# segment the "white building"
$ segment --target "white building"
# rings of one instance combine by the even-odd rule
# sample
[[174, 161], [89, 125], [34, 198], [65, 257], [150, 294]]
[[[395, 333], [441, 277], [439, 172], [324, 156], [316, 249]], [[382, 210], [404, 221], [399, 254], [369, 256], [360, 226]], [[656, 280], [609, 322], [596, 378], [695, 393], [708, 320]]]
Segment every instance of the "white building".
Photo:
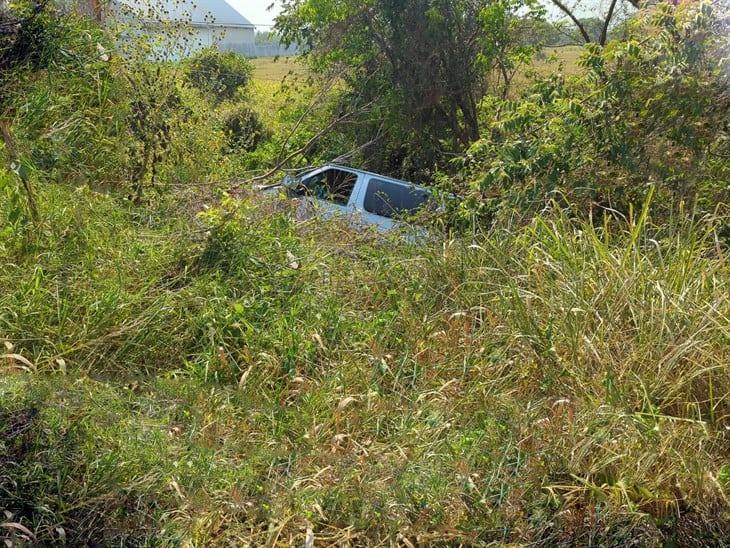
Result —
[[192, 53], [202, 48], [214, 46], [222, 50], [244, 52], [255, 46], [255, 26], [225, 0], [197, 0], [196, 2], [183, 0], [112, 0], [112, 9], [117, 19], [136, 28], [135, 34], [148, 35], [151, 39], [160, 33], [156, 31], [165, 26], [170, 26], [179, 28], [178, 52], [169, 52], [175, 57]]

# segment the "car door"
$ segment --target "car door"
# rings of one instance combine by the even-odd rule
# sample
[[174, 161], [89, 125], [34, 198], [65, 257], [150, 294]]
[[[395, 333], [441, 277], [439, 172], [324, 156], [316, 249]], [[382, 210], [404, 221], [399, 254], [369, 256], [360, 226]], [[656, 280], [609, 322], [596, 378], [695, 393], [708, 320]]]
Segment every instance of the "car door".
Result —
[[408, 183], [390, 180], [374, 175], [369, 175], [363, 185], [363, 189], [360, 194], [357, 206], [363, 223], [375, 225], [379, 230], [386, 231], [403, 225], [400, 219], [418, 211], [430, 198], [430, 194], [424, 189]]

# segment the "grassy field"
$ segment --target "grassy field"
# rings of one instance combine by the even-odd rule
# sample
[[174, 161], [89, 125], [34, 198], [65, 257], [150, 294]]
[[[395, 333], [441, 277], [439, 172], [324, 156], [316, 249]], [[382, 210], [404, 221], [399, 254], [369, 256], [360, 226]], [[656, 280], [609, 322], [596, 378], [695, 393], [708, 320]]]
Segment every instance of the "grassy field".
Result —
[[577, 62], [583, 50], [581, 46], [564, 46], [553, 48], [545, 48], [542, 53], [534, 62], [534, 70], [539, 74], [544, 74], [557, 69], [561, 64], [567, 74], [576, 72], [578, 68]]
[[291, 58], [283, 57], [281, 58], [260, 58], [251, 60], [254, 67], [254, 79], [267, 82], [280, 82], [286, 78], [306, 76], [307, 70], [297, 58]]
[[[561, 70], [568, 75], [574, 73], [578, 70], [577, 61], [582, 49], [577, 46], [567, 46], [556, 48], [546, 48], [536, 60], [530, 70], [517, 76], [516, 84], [527, 80], [527, 73], [533, 72], [539, 75], [545, 75], [553, 71]], [[297, 58], [262, 58], [251, 60], [254, 67], [254, 79], [263, 82], [281, 82], [285, 79], [296, 79], [307, 75], [307, 70]]]
[[687, 217], [660, 228], [641, 216], [624, 223], [576, 224], [556, 210], [525, 226], [508, 227], [468, 240], [418, 245], [351, 231], [336, 222], [295, 222], [289, 211], [257, 200], [228, 201], [194, 219], [179, 204], [138, 209], [107, 196], [50, 184], [39, 190], [44, 224], [20, 240], [0, 240], [0, 345], [0, 509], [4, 518], [0, 539], [34, 538], [37, 544], [195, 546], [266, 545], [479, 545], [498, 544], [561, 545], [721, 546], [728, 538], [730, 379], [730, 276], [714, 240], [713, 221]]

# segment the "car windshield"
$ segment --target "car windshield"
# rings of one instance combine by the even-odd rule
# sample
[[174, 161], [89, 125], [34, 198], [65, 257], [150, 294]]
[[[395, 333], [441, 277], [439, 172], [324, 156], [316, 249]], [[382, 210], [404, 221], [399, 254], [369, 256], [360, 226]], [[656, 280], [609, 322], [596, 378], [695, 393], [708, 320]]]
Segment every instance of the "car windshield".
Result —
[[411, 185], [401, 184], [373, 178], [369, 181], [364, 200], [364, 208], [367, 212], [384, 217], [391, 218], [401, 217], [415, 214], [427, 204], [431, 197], [428, 191]]
[[303, 178], [296, 194], [310, 196], [321, 200], [325, 200], [340, 205], [347, 205], [349, 201], [357, 181], [357, 175], [347, 171], [336, 169], [328, 169], [320, 173]]

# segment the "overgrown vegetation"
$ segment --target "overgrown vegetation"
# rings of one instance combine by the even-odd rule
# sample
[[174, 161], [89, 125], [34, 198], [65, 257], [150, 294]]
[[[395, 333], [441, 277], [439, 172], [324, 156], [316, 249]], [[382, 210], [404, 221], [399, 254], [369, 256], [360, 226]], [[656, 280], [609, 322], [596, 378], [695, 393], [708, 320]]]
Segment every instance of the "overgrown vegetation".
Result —
[[[150, 57], [151, 45], [126, 43], [122, 56], [115, 32], [51, 4], [17, 3], [2, 13], [0, 45], [4, 166], [0, 174], [0, 537], [6, 544], [129, 545], [556, 545], [725, 546], [730, 538], [730, 279], [728, 267], [728, 148], [727, 14], [718, 3], [644, 9], [626, 27], [627, 36], [582, 49], [579, 66], [551, 71], [526, 69], [539, 44], [519, 37], [542, 16], [538, 8], [521, 3], [411, 2], [399, 13], [391, 2], [335, 3], [304, 0], [286, 3], [278, 35], [310, 39], [309, 65], [278, 84], [254, 79], [248, 61], [207, 49], [182, 61]], [[459, 198], [426, 240], [354, 230], [343, 220], [299, 220], [297, 206], [247, 189], [251, 180], [272, 182], [280, 171], [339, 158], [393, 174], [410, 173]], [[422, 70], [430, 56], [451, 52], [464, 23], [476, 37], [457, 68], [444, 57]]]
[[454, 241], [426, 250], [397, 241], [378, 242], [333, 224], [296, 224], [288, 214], [273, 214], [247, 200], [204, 215], [211, 237], [195, 237], [181, 221], [161, 222], [88, 191], [70, 194], [54, 184], [42, 196], [56, 213], [35, 254], [2, 269], [2, 327], [12, 352], [33, 358], [33, 367], [6, 358], [2, 383], [4, 444], [3, 506], [44, 540], [59, 539], [59, 525], [70, 542], [171, 541], [188, 537], [200, 544], [252, 541], [302, 542], [309, 526], [321, 540], [373, 543], [403, 534], [415, 541], [508, 542], [618, 542], [632, 538], [646, 544], [664, 542], [719, 544], [726, 536], [728, 376], [728, 281], [724, 261], [715, 257], [713, 221], [689, 218], [656, 228], [646, 216], [597, 228], [554, 211], [528, 225], [478, 237], [473, 245]]
[[589, 45], [579, 61], [584, 71], [570, 78], [560, 74], [543, 79], [527, 89], [521, 100], [493, 100], [484, 105], [491, 126], [458, 163], [470, 199], [464, 204], [469, 216], [477, 210], [488, 216], [502, 208], [534, 211], [559, 192], [570, 203], [628, 212], [629, 205], [639, 203], [648, 185], [656, 184], [660, 197], [654, 211], [666, 205], [665, 214], [679, 203], [697, 204], [710, 213], [718, 203], [727, 203], [730, 196], [730, 142], [727, 131], [730, 120], [730, 66], [725, 56], [728, 41], [726, 22], [714, 18], [709, 4], [676, 19], [665, 4], [635, 23], [650, 39], [636, 37], [601, 48]]

